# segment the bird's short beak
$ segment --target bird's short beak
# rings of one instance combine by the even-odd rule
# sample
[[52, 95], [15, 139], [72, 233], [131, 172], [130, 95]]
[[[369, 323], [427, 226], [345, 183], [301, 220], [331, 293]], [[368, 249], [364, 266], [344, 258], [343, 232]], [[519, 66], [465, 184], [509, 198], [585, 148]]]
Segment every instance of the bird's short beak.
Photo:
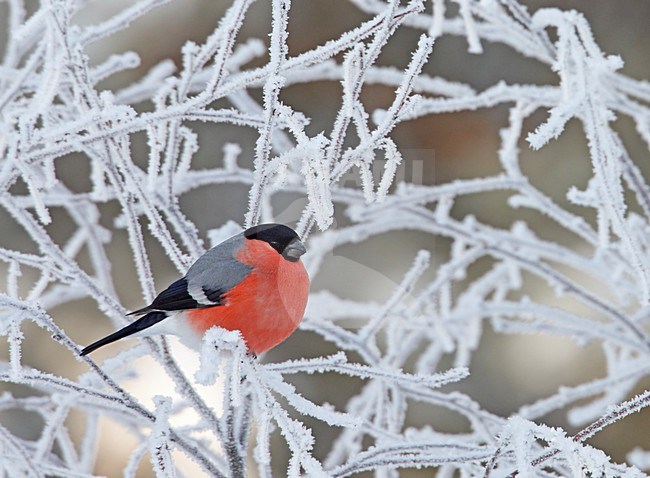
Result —
[[300, 240], [296, 239], [290, 243], [284, 250], [283, 255], [289, 260], [293, 262], [298, 261], [301, 256], [306, 253], [306, 248]]

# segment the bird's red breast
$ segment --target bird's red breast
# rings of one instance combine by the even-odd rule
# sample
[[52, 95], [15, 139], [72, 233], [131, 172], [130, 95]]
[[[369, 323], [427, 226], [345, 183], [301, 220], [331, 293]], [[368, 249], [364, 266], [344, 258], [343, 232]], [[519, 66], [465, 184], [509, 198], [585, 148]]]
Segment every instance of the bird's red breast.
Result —
[[303, 316], [307, 303], [309, 287], [309, 278], [302, 261], [291, 262], [282, 257], [266, 242], [258, 240], [244, 240], [244, 246], [237, 252], [236, 257], [239, 261], [252, 266], [252, 270], [243, 280], [224, 295], [224, 304], [220, 306], [187, 311], [187, 319], [191, 327], [202, 336], [208, 328], [216, 325], [229, 330], [239, 330], [251, 351], [257, 354], [263, 353], [286, 339], [298, 326]]

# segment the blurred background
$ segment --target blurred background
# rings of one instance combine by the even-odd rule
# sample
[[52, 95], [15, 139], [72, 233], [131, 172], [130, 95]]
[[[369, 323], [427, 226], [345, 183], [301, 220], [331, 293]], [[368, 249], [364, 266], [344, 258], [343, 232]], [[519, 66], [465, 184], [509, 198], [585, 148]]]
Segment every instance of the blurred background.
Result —
[[[604, 363], [599, 346], [580, 347], [565, 337], [501, 335], [487, 329], [471, 363], [471, 376], [457, 387], [495, 414], [508, 417], [521, 406], [554, 393], [561, 386], [572, 386], [604, 375]], [[508, 105], [485, 110], [431, 116], [402, 124], [392, 135], [406, 160], [400, 174], [408, 182], [439, 185], [456, 179], [488, 176], [500, 171], [497, 153], [500, 143], [499, 130], [507, 124]], [[95, 65], [112, 54], [132, 50], [142, 58], [140, 68], [113, 76], [100, 84], [100, 89], [118, 90], [143, 76], [152, 66], [168, 58], [180, 66], [179, 52], [186, 41], [202, 42], [214, 29], [230, 2], [209, 0], [183, 0], [158, 8], [123, 31], [90, 47], [88, 54]], [[433, 252], [432, 269], [448, 256], [449, 241], [407, 232], [375, 238], [358, 247], [346, 247], [334, 252], [314, 282], [314, 290], [329, 289], [343, 297], [384, 302], [422, 248]], [[550, 68], [500, 45], [483, 42], [484, 54], [470, 55], [465, 38], [446, 35], [436, 41], [433, 55], [425, 69], [428, 74], [466, 83], [480, 91], [502, 80], [511, 83], [558, 84], [558, 79]], [[525, 2], [531, 12], [548, 6], [579, 10], [588, 18], [601, 49], [626, 60], [622, 72], [634, 78], [650, 78], [650, 62], [648, 58], [650, 3], [630, 0], [532, 1]], [[572, 184], [584, 189], [591, 172], [586, 141], [579, 122], [572, 121], [561, 137], [536, 153], [521, 144], [522, 168], [542, 191], [567, 208], [566, 193]], [[290, 15], [290, 55], [298, 54], [336, 37], [370, 17], [345, 0], [293, 0]], [[180, 198], [183, 211], [199, 228], [207, 244], [208, 231], [232, 220], [242, 224], [247, 202], [248, 189], [238, 185], [200, 188]], [[339, 82], [316, 82], [286, 87], [280, 99], [313, 119], [307, 133], [329, 132], [340, 103], [341, 88]], [[469, 213], [494, 226], [507, 227], [515, 220], [525, 220], [539, 235], [562, 233], [557, 226], [537, 214], [508, 208], [505, 195], [494, 194], [488, 198], [471, 196], [459, 201], [453, 212], [460, 218]], [[120, 207], [109, 202], [101, 207], [103, 224], [114, 232], [109, 248], [117, 290], [123, 304], [132, 310], [143, 305], [126, 234], [112, 225]], [[212, 167], [220, 161], [223, 144], [234, 141], [242, 146], [241, 165], [251, 165], [257, 131], [224, 125], [192, 124], [200, 139], [201, 148], [193, 160], [194, 168]], [[69, 378], [85, 372], [87, 368], [30, 323], [25, 322], [24, 363]], [[91, 299], [84, 299], [50, 311], [55, 319], [78, 344], [87, 344], [113, 330]], [[620, 462], [634, 446], [649, 445], [650, 412], [646, 410], [599, 433], [590, 443]], [[119, 476], [137, 440], [114, 423], [104, 421], [96, 472], [108, 476]], [[329, 375], [294, 379], [305, 395], [340, 406], [360, 387], [351, 380], [342, 385]], [[335, 348], [312, 333], [299, 332], [264, 357], [267, 362], [335, 352]], [[145, 359], [139, 364], [144, 376], [125, 382], [125, 387], [148, 404], [153, 394], [170, 395], [174, 392], [155, 365]], [[403, 27], [390, 41], [378, 64], [405, 68], [422, 32]], [[239, 39], [260, 38], [267, 42], [270, 29], [270, 2], [256, 2], [248, 13]], [[60, 176], [72, 189], [90, 190], [89, 168], [83, 157], [71, 155], [57, 163]], [[636, 163], [649, 176], [648, 151], [629, 120], [622, 118], [614, 124]], [[432, 424], [439, 431], [462, 431], [466, 424], [444, 413], [432, 415], [430, 406], [410, 410], [409, 420], [412, 425]], [[0, 422], [21, 437], [38, 437], [43, 423], [26, 412], [0, 413]], [[29, 252], [34, 246], [4, 211], [0, 211], [0, 246]], [[178, 275], [157, 242], [149, 237], [147, 244], [159, 291]], [[100, 22], [133, 2], [90, 2], [74, 22], [84, 25]], [[281, 221], [295, 224], [305, 201], [296, 195], [285, 195], [275, 205]], [[391, 104], [393, 88], [369, 85], [362, 92], [367, 111]], [[317, 438], [316, 455], [324, 455], [337, 432], [309, 419]], [[49, 231], [54, 237], [67, 238], [72, 223], [55, 210]], [[174, 342], [177, 357], [189, 369], [197, 366], [194, 355]], [[146, 164], [145, 135], [133, 135], [133, 152]], [[544, 423], [561, 426], [573, 433], [562, 412], [544, 418]], [[100, 362], [129, 343], [100, 350], [94, 357]], [[287, 455], [279, 440], [274, 455], [280, 470]], [[540, 110], [526, 124], [531, 131], [547, 116]], [[533, 297], [549, 294], [548, 302], [557, 301], [549, 290], [526, 291]], [[6, 40], [6, 22], [0, 20], [0, 49]], [[143, 460], [139, 477], [151, 476], [148, 460]], [[203, 390], [219, 407], [218, 389]], [[4, 342], [0, 344], [0, 359], [9, 356]], [[423, 471], [404, 473], [404, 476], [430, 476]], [[12, 386], [15, 395], [28, 394], [28, 390]], [[0, 19], [6, 16], [7, 5], [0, 2]], [[569, 244], [572, 238], [559, 236], [558, 242]], [[454, 15], [456, 4], [449, 4], [448, 15]], [[33, 12], [38, 4], [27, 2]], [[29, 284], [28, 272], [21, 280]], [[262, 98], [259, 89], [252, 96]]]

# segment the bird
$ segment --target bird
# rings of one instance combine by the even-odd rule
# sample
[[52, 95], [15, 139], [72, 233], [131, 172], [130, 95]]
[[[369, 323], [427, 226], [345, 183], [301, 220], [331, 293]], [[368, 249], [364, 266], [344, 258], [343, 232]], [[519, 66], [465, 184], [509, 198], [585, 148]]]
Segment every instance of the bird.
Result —
[[203, 334], [214, 325], [241, 333], [249, 352], [257, 356], [281, 343], [294, 332], [302, 320], [308, 299], [310, 283], [309, 276], [300, 258], [307, 252], [297, 233], [291, 228], [283, 224], [267, 223], [251, 227], [208, 250], [191, 265], [185, 276], [172, 283], [155, 298], [151, 304], [127, 314], [140, 318], [123, 328], [83, 348], [79, 354], [83, 356], [125, 337], [142, 337], [163, 334], [177, 335], [189, 348], [200, 349]]

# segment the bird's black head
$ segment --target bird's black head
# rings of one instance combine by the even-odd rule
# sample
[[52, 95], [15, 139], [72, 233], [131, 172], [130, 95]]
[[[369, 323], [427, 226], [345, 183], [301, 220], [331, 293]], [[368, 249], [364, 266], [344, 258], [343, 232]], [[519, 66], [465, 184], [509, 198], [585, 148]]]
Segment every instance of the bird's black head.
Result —
[[306, 252], [305, 248], [296, 232], [288, 226], [280, 224], [268, 223], [270, 224], [261, 224], [247, 229], [244, 233], [244, 238], [249, 239], [260, 240], [266, 242], [286, 259], [292, 262], [296, 262]]

